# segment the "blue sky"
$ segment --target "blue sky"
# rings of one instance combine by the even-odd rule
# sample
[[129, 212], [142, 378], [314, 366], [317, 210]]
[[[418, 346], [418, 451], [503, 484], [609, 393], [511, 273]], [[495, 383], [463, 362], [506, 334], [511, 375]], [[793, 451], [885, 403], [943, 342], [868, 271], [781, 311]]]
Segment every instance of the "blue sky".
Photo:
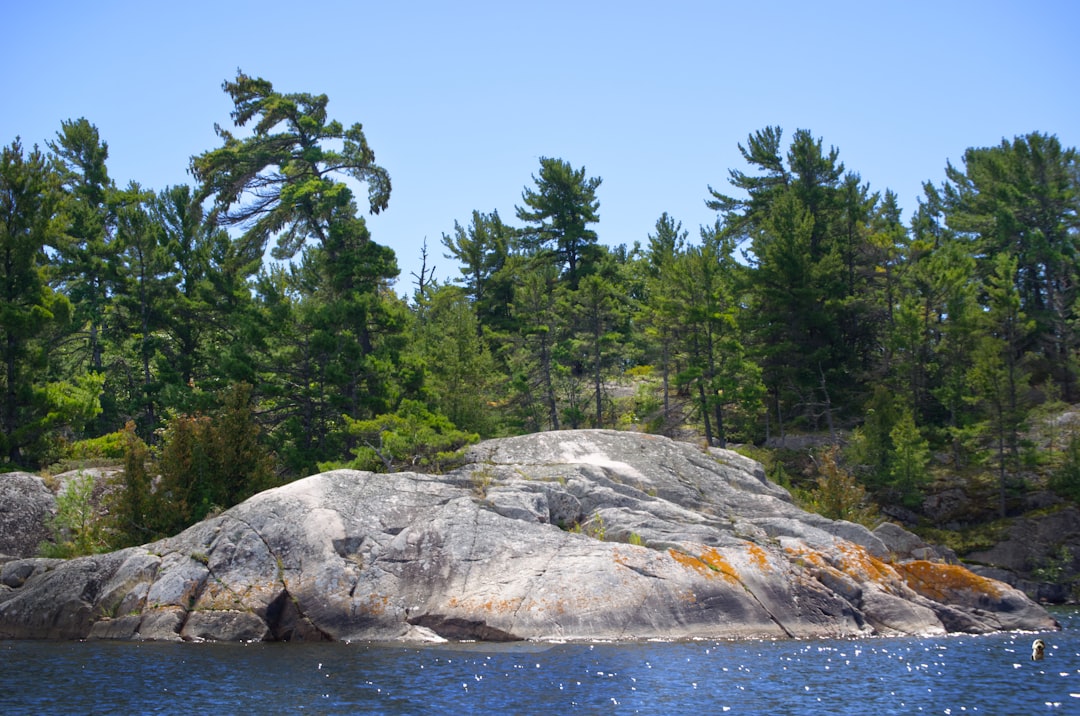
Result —
[[188, 158], [218, 145], [213, 124], [229, 125], [230, 102], [220, 86], [238, 70], [270, 80], [279, 91], [326, 93], [330, 115], [347, 125], [362, 121], [369, 142], [394, 183], [389, 209], [368, 221], [376, 241], [394, 248], [402, 271], [397, 289], [410, 294], [424, 239], [440, 280], [459, 275], [439, 241], [459, 221], [466, 225], [473, 210], [496, 211], [510, 223], [542, 156], [558, 157], [601, 178], [599, 240], [611, 245], [646, 241], [661, 213], [668, 212], [697, 238], [698, 227], [716, 218], [704, 205], [708, 186], [727, 191], [728, 169], [747, 169], [736, 146], [757, 129], [779, 124], [788, 140], [796, 129], [808, 129], [875, 190], [893, 189], [909, 219], [925, 181], [942, 182], [946, 160], [959, 163], [966, 147], [990, 146], [1034, 130], [1057, 135], [1065, 146], [1080, 147], [1080, 52], [1076, 51], [1080, 4], [1069, 0], [852, 2], [633, 2], [277, 2], [64, 2], [7, 0], [2, 9], [6, 38], [0, 45], [0, 141], [8, 144], [18, 135], [27, 146], [54, 138], [62, 120], [87, 117], [110, 145], [109, 173], [121, 186], [134, 179], [152, 190], [190, 181]]

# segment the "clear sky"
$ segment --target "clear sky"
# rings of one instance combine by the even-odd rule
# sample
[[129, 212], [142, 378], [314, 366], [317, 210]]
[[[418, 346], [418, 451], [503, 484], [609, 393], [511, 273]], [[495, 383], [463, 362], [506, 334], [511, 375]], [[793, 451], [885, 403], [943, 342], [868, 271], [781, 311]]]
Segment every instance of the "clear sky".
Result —
[[410, 294], [424, 239], [440, 280], [459, 275], [439, 240], [475, 210], [496, 211], [510, 224], [542, 156], [558, 157], [601, 178], [598, 234], [603, 244], [644, 243], [663, 211], [680, 220], [696, 240], [699, 227], [716, 219], [704, 204], [708, 186], [727, 191], [729, 169], [747, 169], [737, 149], [750, 133], [769, 125], [783, 127], [785, 142], [801, 127], [839, 150], [841, 160], [875, 191], [894, 190], [908, 219], [926, 181], [942, 182], [946, 160], [958, 165], [966, 148], [990, 146], [1034, 130], [1057, 135], [1066, 147], [1080, 147], [1080, 3], [1072, 0], [726, 1], [469, 2], [367, 1], [158, 2], [1, 0], [4, 39], [0, 46], [0, 141], [7, 145], [19, 135], [27, 146], [54, 138], [62, 120], [84, 117], [97, 126], [110, 151], [109, 170], [118, 185], [134, 180], [153, 190], [191, 181], [188, 158], [219, 145], [213, 124], [230, 125], [231, 103], [220, 87], [239, 70], [271, 81], [280, 92], [326, 93], [330, 116], [347, 125], [362, 121], [369, 142], [394, 183], [389, 209], [368, 220], [375, 240], [396, 250], [401, 271], [397, 290]]

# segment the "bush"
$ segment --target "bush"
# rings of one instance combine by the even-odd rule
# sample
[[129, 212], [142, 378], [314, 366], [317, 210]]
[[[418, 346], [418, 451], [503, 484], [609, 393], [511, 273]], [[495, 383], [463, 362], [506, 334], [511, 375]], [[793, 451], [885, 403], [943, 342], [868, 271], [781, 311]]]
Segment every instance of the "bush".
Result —
[[57, 513], [48, 520], [53, 536], [53, 541], [43, 544], [40, 551], [46, 557], [70, 558], [104, 551], [107, 547], [104, 527], [93, 502], [95, 480], [93, 474], [80, 473], [71, 478], [57, 496]]
[[1062, 464], [1051, 474], [1049, 487], [1063, 497], [1076, 501], [1080, 501], [1080, 432], [1073, 431], [1069, 436], [1064, 450]]
[[369, 420], [356, 420], [345, 416], [350, 435], [361, 443], [352, 451], [356, 457], [348, 466], [355, 469], [377, 472], [389, 472], [406, 469], [423, 469], [438, 472], [457, 460], [460, 449], [479, 440], [479, 435], [459, 431], [447, 417], [428, 410], [423, 403], [411, 400], [403, 400], [397, 412], [378, 416]]
[[838, 446], [830, 446], [820, 453], [816, 462], [818, 474], [815, 487], [808, 491], [801, 491], [798, 495], [802, 507], [831, 519], [841, 519], [862, 524], [870, 528], [875, 527], [878, 519], [876, 506], [869, 500], [865, 488], [851, 474], [837, 463]]
[[111, 460], [118, 460], [123, 458], [126, 443], [125, 430], [121, 430], [98, 437], [76, 441], [67, 448], [65, 456], [68, 460], [85, 461], [102, 459]]
[[[125, 473], [112, 510], [115, 515], [115, 527], [127, 544], [137, 544], [174, 534], [215, 512], [232, 506], [275, 483], [271, 453], [260, 442], [260, 430], [250, 409], [251, 386], [239, 384], [224, 392], [221, 406], [209, 415], [179, 416], [170, 419], [161, 434], [162, 441], [156, 461], [150, 459], [149, 449], [134, 433], [134, 426], [130, 423], [126, 431]], [[157, 480], [150, 480], [148, 469], [158, 473]]]

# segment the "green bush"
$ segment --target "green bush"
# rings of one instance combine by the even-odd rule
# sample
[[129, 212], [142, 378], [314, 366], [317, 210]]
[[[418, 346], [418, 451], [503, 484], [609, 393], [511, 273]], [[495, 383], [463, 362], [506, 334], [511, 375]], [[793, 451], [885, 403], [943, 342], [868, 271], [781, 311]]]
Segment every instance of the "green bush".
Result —
[[1063, 458], [1059, 467], [1052, 472], [1049, 484], [1052, 490], [1062, 496], [1075, 501], [1080, 501], [1080, 432], [1073, 431], [1069, 436], [1063, 452]]
[[115, 528], [126, 544], [139, 544], [176, 533], [218, 511], [232, 506], [275, 483], [271, 453], [262, 445], [259, 428], [250, 409], [251, 386], [239, 383], [224, 392], [220, 407], [209, 415], [179, 416], [170, 419], [162, 433], [157, 458], [152, 460], [148, 447], [135, 435], [131, 423], [125, 433], [125, 471], [111, 510], [115, 517]]
[[98, 437], [76, 441], [67, 448], [65, 456], [68, 460], [86, 461], [100, 459], [118, 460], [123, 458], [126, 441], [124, 429]]
[[878, 519], [877, 508], [868, 498], [865, 488], [851, 474], [837, 463], [838, 447], [830, 446], [820, 453], [817, 460], [817, 475], [815, 487], [807, 491], [796, 491], [796, 496], [804, 509], [815, 512], [831, 519], [841, 519], [862, 524], [871, 528], [876, 526]]
[[[479, 440], [478, 435], [458, 430], [450, 420], [441, 414], [430, 412], [422, 402], [405, 399], [395, 413], [381, 415], [369, 420], [355, 420], [345, 415], [349, 433], [360, 444], [352, 450], [356, 458], [347, 464], [349, 468], [379, 472], [420, 469], [436, 472], [442, 471], [459, 460], [459, 451], [464, 447]], [[325, 469], [334, 465], [326, 464], [319, 467]]]
[[44, 543], [40, 550], [44, 557], [70, 558], [87, 555], [102, 551], [107, 548], [104, 525], [93, 502], [95, 479], [93, 474], [80, 473], [71, 478], [57, 496], [57, 513], [48, 520], [54, 541]]

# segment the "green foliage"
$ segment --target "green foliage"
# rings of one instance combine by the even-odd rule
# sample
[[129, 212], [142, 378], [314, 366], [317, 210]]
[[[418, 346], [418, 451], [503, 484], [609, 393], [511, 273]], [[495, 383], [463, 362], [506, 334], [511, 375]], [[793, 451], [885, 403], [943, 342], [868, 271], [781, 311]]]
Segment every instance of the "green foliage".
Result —
[[1032, 576], [1039, 581], [1055, 584], [1060, 584], [1067, 581], [1075, 584], [1076, 578], [1073, 569], [1074, 555], [1067, 545], [1061, 544], [1048, 556], [1042, 564], [1032, 570]]
[[456, 220], [453, 235], [442, 234], [442, 244], [450, 253], [445, 256], [458, 261], [461, 277], [455, 280], [463, 285], [480, 323], [496, 331], [506, 330], [510, 321], [509, 306], [513, 292], [513, 285], [507, 267], [510, 246], [516, 233], [514, 229], [503, 223], [497, 211], [487, 215], [474, 210], [469, 227], [463, 227]]
[[481, 334], [473, 304], [468, 301], [464, 292], [457, 287], [441, 286], [430, 292], [427, 308], [422, 317], [415, 322], [413, 338], [410, 348], [418, 353], [415, 360], [425, 368], [423, 393], [432, 412], [444, 414], [455, 426], [468, 432], [490, 435], [495, 429], [492, 407], [501, 388], [495, 360]]
[[46, 460], [57, 428], [69, 421], [79, 427], [86, 413], [94, 411], [79, 392], [92, 381], [75, 374], [64, 380], [49, 380], [48, 368], [53, 344], [69, 322], [72, 310], [69, 298], [48, 285], [49, 274], [41, 259], [62, 241], [59, 182], [44, 156], [36, 148], [26, 154], [18, 140], [0, 150], [0, 460], [31, 468]]
[[1055, 492], [1069, 499], [1080, 502], [1080, 431], [1072, 430], [1068, 437], [1060, 465], [1051, 474], [1049, 485]]
[[871, 528], [875, 527], [878, 520], [877, 507], [869, 500], [865, 488], [855, 479], [851, 473], [838, 464], [839, 449], [834, 445], [817, 454], [817, 475], [814, 487], [808, 491], [797, 494], [804, 509], [815, 512], [831, 519], [841, 519], [862, 524]]
[[569, 527], [568, 532], [575, 534], [582, 534], [600, 541], [604, 541], [607, 535], [604, 521], [601, 515], [595, 513], [590, 519], [583, 523], [579, 522]]
[[108, 501], [108, 510], [113, 547], [119, 548], [146, 543], [163, 534], [163, 512], [169, 508], [160, 500], [155, 499], [151, 474], [150, 453], [148, 446], [139, 438], [133, 421], [128, 421], [124, 430], [124, 467]]
[[174, 534], [214, 513], [232, 506], [252, 495], [276, 484], [271, 455], [261, 442], [261, 431], [254, 419], [250, 406], [251, 387], [240, 383], [223, 393], [221, 406], [208, 415], [177, 416], [169, 420], [161, 435], [161, 443], [156, 459], [151, 460], [150, 450], [134, 433], [134, 425], [128, 424], [124, 476], [111, 511], [116, 514], [116, 529], [125, 543], [137, 544]]
[[382, 415], [366, 420], [355, 420], [345, 415], [350, 435], [360, 443], [353, 451], [355, 459], [347, 465], [354, 469], [382, 472], [405, 470], [420, 470], [440, 472], [457, 460], [457, 453], [464, 447], [478, 440], [478, 436], [457, 429], [450, 420], [443, 415], [431, 412], [420, 402], [406, 399], [395, 413]]
[[928, 480], [927, 470], [930, 460], [930, 451], [927, 441], [921, 434], [910, 411], [903, 410], [890, 433], [893, 448], [889, 462], [889, 468], [891, 485], [900, 491], [904, 504], [910, 507], [919, 506], [922, 497], [920, 489]]
[[[1056, 469], [1050, 484], [1062, 494], [1077, 496], [1071, 447], [1059, 456], [1026, 432], [1032, 406], [1046, 394], [1078, 402], [1080, 181], [1077, 152], [1038, 132], [967, 152], [940, 187], [927, 185], [907, 227], [895, 194], [874, 192], [809, 130], [761, 129], [739, 146], [746, 166], [728, 169], [732, 196], [708, 189], [717, 220], [693, 241], [680, 222], [663, 212], [652, 233], [613, 247], [598, 243], [600, 180], [562, 159], [543, 158], [516, 211], [517, 226], [479, 210], [441, 238], [449, 257], [460, 264], [460, 286], [441, 286], [421, 269], [420, 289], [408, 303], [395, 289], [397, 256], [371, 236], [353, 192], [362, 184], [371, 213], [387, 209], [391, 184], [357, 123], [347, 127], [329, 117], [326, 95], [278, 92], [268, 81], [239, 73], [223, 87], [233, 104], [234, 130], [218, 129], [220, 145], [192, 159], [195, 186], [118, 189], [108, 175], [108, 145], [87, 119], [64, 121], [46, 156], [13, 142], [0, 163], [0, 460], [12, 467], [116, 454], [122, 437], [129, 469], [112, 516], [127, 543], [143, 542], [288, 476], [351, 457], [370, 469], [445, 469], [455, 448], [479, 436], [589, 426], [644, 430], [718, 444], [773, 440], [796, 432], [841, 434], [851, 428], [850, 470], [881, 499], [916, 502], [938, 455], [968, 488], [987, 484], [987, 469], [995, 469], [1002, 499], [1018, 474]], [[844, 471], [834, 466], [819, 473], [818, 502], [842, 512], [830, 490]], [[768, 459], [768, 474], [782, 484], [800, 472], [795, 460]], [[222, 390], [243, 382], [251, 386], [244, 405], [230, 408]], [[272, 255], [288, 264], [264, 264], [267, 244], [277, 242]]]
[[1075, 149], [1063, 148], [1057, 137], [1036, 132], [1004, 140], [997, 147], [969, 148], [963, 155], [963, 169], [947, 164], [943, 201], [952, 225], [973, 243], [971, 254], [978, 259], [980, 276], [991, 277], [998, 273], [1001, 260], [1012, 260], [1017, 308], [1031, 319], [1028, 332], [1017, 340], [1024, 351], [1032, 351], [1040, 382], [1050, 377], [1074, 392], [1075, 364], [1059, 359], [1063, 350], [1076, 347], [1078, 338], [1074, 310], [1078, 272], [1076, 258], [1080, 233], [1080, 184], [1077, 180], [1078, 155]]
[[49, 520], [49, 526], [53, 537], [52, 541], [42, 544], [41, 555], [48, 557], [70, 558], [104, 551], [108, 548], [105, 524], [94, 503], [95, 480], [93, 474], [80, 473], [69, 480], [57, 496], [57, 512]]
[[599, 177], [587, 178], [585, 167], [576, 170], [565, 160], [541, 157], [539, 176], [534, 175], [535, 190], [527, 187], [521, 196], [525, 206], [516, 208], [517, 218], [528, 224], [521, 236], [522, 245], [532, 252], [541, 255], [550, 255], [563, 272], [571, 288], [576, 288], [581, 276], [594, 270], [592, 265], [597, 256], [597, 233], [586, 226], [598, 221], [599, 201], [595, 194], [602, 181]]
[[846, 457], [853, 465], [857, 465], [865, 474], [865, 480], [869, 485], [877, 487], [888, 483], [890, 476], [890, 457], [894, 450], [893, 433], [901, 412], [894, 394], [884, 386], [877, 386], [867, 406], [861, 427], [853, 431]]
[[935, 527], [922, 526], [917, 529], [918, 534], [926, 540], [934, 544], [942, 545], [954, 551], [959, 555], [964, 555], [971, 552], [989, 549], [1007, 538], [1008, 532], [1012, 522], [1000, 519], [995, 521], [975, 525], [957, 530], [948, 530]]
[[334, 179], [336, 173], [366, 184], [372, 214], [387, 208], [391, 186], [388, 173], [378, 165], [358, 122], [346, 130], [340, 122], [327, 119], [328, 96], [303, 93], [282, 94], [274, 90], [271, 82], [239, 72], [234, 81], [226, 81], [222, 87], [235, 103], [232, 118], [238, 128], [253, 123], [251, 136], [240, 140], [222, 127], [215, 128], [224, 146], [192, 158], [191, 170], [204, 187], [200, 198], [214, 196], [216, 215], [226, 224], [245, 227], [245, 242], [262, 248], [271, 237], [276, 237], [275, 258], [292, 258], [309, 238], [326, 243], [333, 228], [357, 224], [356, 208], [349, 185]]
[[118, 460], [124, 458], [125, 442], [125, 432], [121, 430], [93, 438], [89, 438], [77, 441], [67, 447], [64, 456], [67, 460], [88, 460], [99, 459]]
[[201, 520], [210, 514], [232, 506], [275, 483], [270, 454], [261, 443], [259, 426], [255, 422], [250, 407], [251, 387], [240, 383], [224, 393], [222, 406], [207, 416], [178, 416], [170, 420], [162, 434], [162, 442], [157, 462], [160, 479], [155, 491], [156, 499], [172, 504], [175, 510], [175, 521], [165, 532], [176, 531]]

